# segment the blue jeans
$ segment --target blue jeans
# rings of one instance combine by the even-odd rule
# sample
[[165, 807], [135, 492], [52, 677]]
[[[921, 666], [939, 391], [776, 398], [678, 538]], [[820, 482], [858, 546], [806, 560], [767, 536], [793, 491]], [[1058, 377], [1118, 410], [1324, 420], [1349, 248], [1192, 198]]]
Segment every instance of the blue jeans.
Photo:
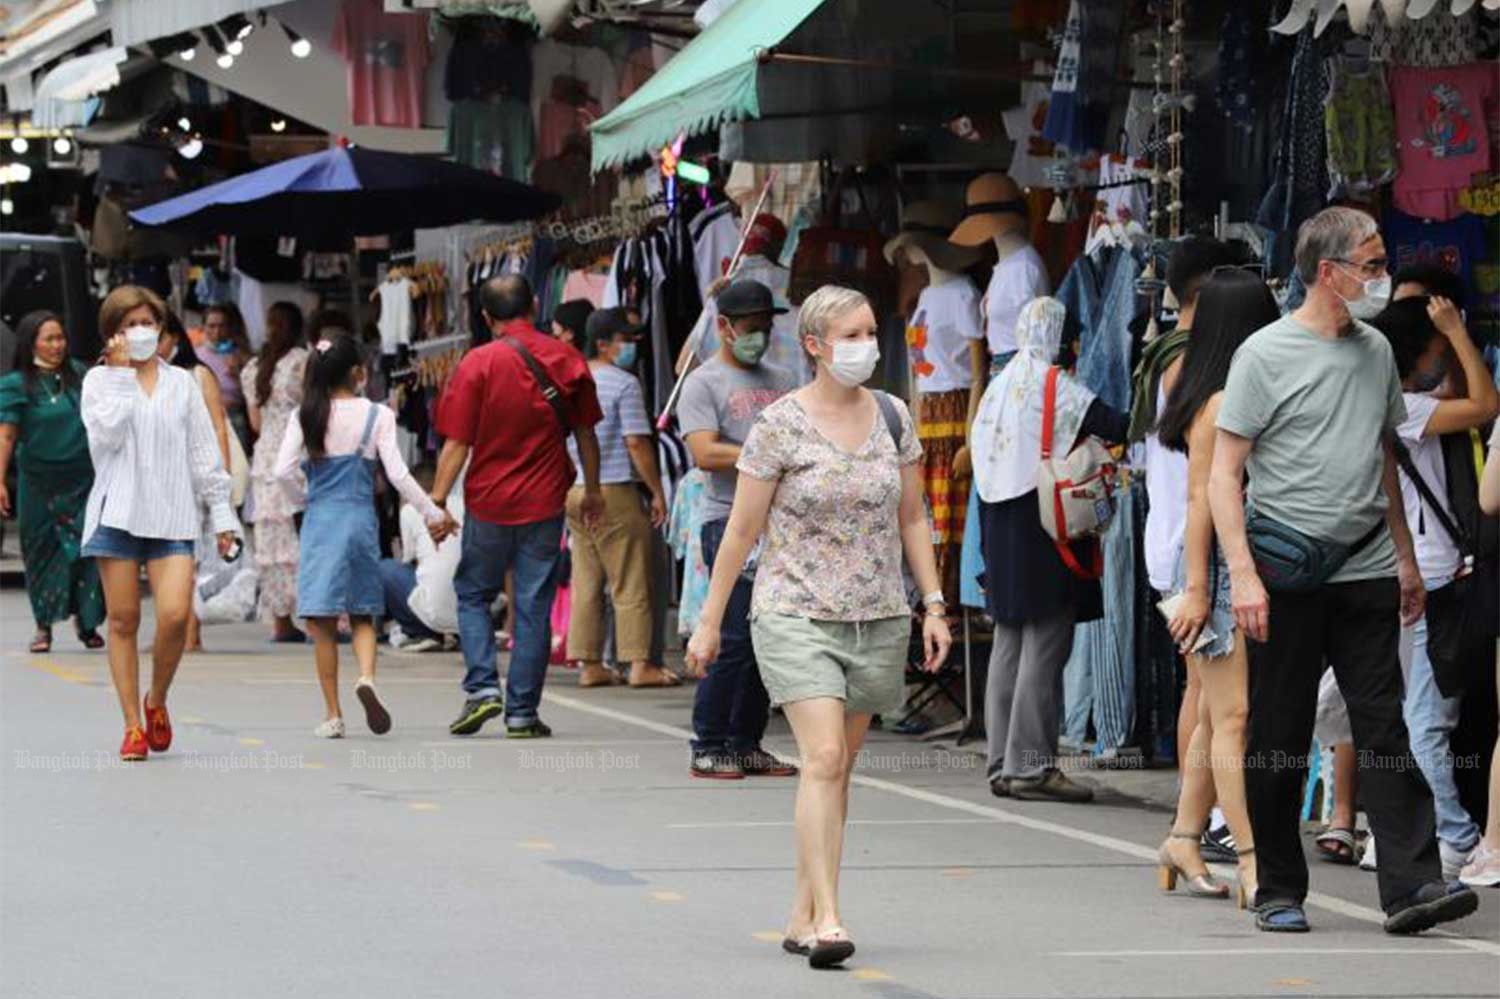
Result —
[[[769, 714], [769, 699], [759, 672], [751, 639], [749, 615], [753, 583], [742, 576], [736, 580], [723, 617], [719, 656], [696, 686], [693, 714], [694, 739], [692, 743], [693, 752], [746, 751], [758, 747], [767, 725]], [[724, 536], [728, 520], [713, 520], [702, 525], [701, 541], [705, 562], [712, 567]]]
[[556, 588], [556, 571], [560, 556], [564, 516], [527, 524], [499, 525], [481, 519], [470, 512], [464, 524], [460, 562], [455, 577], [460, 640], [466, 667], [463, 688], [470, 699], [500, 695], [496, 646], [490, 606], [503, 587], [507, 571], [515, 571], [514, 644], [506, 683], [505, 706], [507, 727], [523, 727], [535, 722], [551, 650], [550, 614]]
[[383, 559], [378, 565], [384, 596], [384, 618], [396, 621], [406, 636], [416, 639], [438, 639], [442, 636], [431, 629], [410, 609], [408, 600], [416, 585], [416, 569], [414, 565], [393, 559]]
[[1406, 653], [1407, 640], [1411, 643], [1410, 654], [1402, 656], [1407, 675], [1403, 713], [1409, 733], [1411, 749], [1421, 771], [1432, 791], [1435, 807], [1438, 838], [1452, 852], [1467, 853], [1481, 837], [1480, 829], [1461, 804], [1453, 773], [1450, 738], [1459, 721], [1461, 698], [1445, 698], [1438, 689], [1427, 649], [1427, 627], [1425, 616], [1403, 634], [1402, 652]]

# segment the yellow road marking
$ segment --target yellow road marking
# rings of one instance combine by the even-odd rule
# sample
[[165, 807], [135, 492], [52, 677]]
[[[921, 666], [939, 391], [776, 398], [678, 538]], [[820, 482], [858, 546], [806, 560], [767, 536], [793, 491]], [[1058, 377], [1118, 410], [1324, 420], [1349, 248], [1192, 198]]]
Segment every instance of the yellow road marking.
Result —
[[1276, 980], [1273, 984], [1280, 986], [1307, 986], [1313, 984], [1310, 979], [1300, 978], [1286, 978]]
[[245, 746], [258, 746], [264, 744], [264, 740], [250, 737], [243, 737], [237, 740], [239, 744]]
[[438, 804], [431, 802], [411, 802], [408, 806], [411, 810], [418, 811], [436, 811], [441, 808]]
[[521, 841], [516, 844], [519, 848], [536, 851], [547, 851], [555, 849], [555, 845], [549, 841], [538, 839], [530, 839]]
[[29, 666], [59, 678], [67, 682], [77, 684], [87, 684], [90, 680], [87, 674], [68, 669], [49, 659], [36, 660], [28, 660]]
[[685, 897], [678, 893], [671, 891], [655, 891], [650, 894], [656, 901], [663, 902], [677, 902], [684, 901]]
[[879, 981], [890, 980], [891, 976], [885, 972], [872, 968], [860, 968], [855, 970], [851, 974], [854, 979], [862, 981]]
[[326, 764], [318, 762], [304, 762], [301, 766], [305, 769], [321, 770], [325, 768]]
[[762, 942], [775, 943], [781, 942], [783, 938], [783, 933], [774, 931], [760, 931], [752, 934], [753, 938]]

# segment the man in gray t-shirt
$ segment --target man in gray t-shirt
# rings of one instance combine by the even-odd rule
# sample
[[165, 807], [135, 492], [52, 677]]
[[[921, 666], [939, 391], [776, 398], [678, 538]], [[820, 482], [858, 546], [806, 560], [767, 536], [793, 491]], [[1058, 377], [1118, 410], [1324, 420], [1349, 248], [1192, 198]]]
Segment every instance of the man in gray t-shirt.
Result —
[[[1400, 625], [1420, 618], [1425, 598], [1402, 503], [1390, 435], [1406, 416], [1390, 345], [1362, 320], [1379, 312], [1391, 295], [1386, 252], [1373, 218], [1360, 211], [1336, 206], [1305, 221], [1296, 240], [1296, 267], [1309, 292], [1301, 308], [1252, 335], [1235, 353], [1219, 412], [1209, 491], [1214, 526], [1229, 568], [1235, 624], [1248, 655], [1249, 719], [1243, 775], [1254, 838], [1257, 926], [1266, 931], [1299, 932], [1309, 928], [1301, 906], [1308, 890], [1308, 871], [1299, 832], [1301, 789], [1308, 767], [1319, 681], [1326, 661], [1346, 699], [1360, 757], [1361, 793], [1380, 840], [1379, 891], [1388, 933], [1411, 933], [1473, 913], [1479, 902], [1470, 889], [1442, 883], [1432, 794], [1415, 763], [1402, 713], [1402, 677], [1398, 651]], [[1312, 592], [1267, 591], [1246, 538], [1245, 474], [1253, 515], [1274, 520], [1314, 538], [1359, 547], [1337, 572]]]
[[[762, 362], [777, 309], [770, 289], [757, 281], [745, 280], [728, 285], [717, 297], [719, 353], [685, 379], [677, 412], [680, 430], [698, 466], [709, 473], [701, 540], [705, 562], [712, 567], [725, 531], [737, 483], [736, 461], [751, 427], [762, 410], [800, 384], [794, 374]], [[719, 657], [696, 687], [693, 719], [692, 776], [733, 780], [749, 774], [787, 774], [796, 773], [759, 747], [769, 715], [769, 700], [759, 676], [749, 632], [750, 581], [739, 579], [725, 611]]]

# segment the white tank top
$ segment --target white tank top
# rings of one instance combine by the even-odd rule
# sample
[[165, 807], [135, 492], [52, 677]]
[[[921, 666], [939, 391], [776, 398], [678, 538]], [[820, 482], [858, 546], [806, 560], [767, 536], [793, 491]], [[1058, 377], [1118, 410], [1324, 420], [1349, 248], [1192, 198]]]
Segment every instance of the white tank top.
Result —
[[[1149, 508], [1144, 537], [1146, 565], [1151, 586], [1160, 593], [1170, 593], [1173, 589], [1176, 562], [1183, 543], [1188, 500], [1188, 459], [1184, 453], [1170, 450], [1163, 445], [1154, 431], [1145, 438], [1146, 480]], [[1159, 383], [1157, 391], [1156, 411], [1159, 416], [1165, 407], [1166, 392]]]

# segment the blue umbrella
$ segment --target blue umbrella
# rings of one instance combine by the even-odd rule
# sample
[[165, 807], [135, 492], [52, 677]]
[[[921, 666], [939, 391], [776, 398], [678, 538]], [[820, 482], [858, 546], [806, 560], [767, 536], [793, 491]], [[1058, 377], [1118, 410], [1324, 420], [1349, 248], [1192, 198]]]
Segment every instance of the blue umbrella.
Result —
[[293, 158], [130, 212], [137, 224], [177, 228], [203, 234], [290, 236], [331, 241], [474, 221], [507, 222], [538, 218], [558, 208], [560, 198], [531, 186], [437, 158], [340, 146], [315, 154]]

